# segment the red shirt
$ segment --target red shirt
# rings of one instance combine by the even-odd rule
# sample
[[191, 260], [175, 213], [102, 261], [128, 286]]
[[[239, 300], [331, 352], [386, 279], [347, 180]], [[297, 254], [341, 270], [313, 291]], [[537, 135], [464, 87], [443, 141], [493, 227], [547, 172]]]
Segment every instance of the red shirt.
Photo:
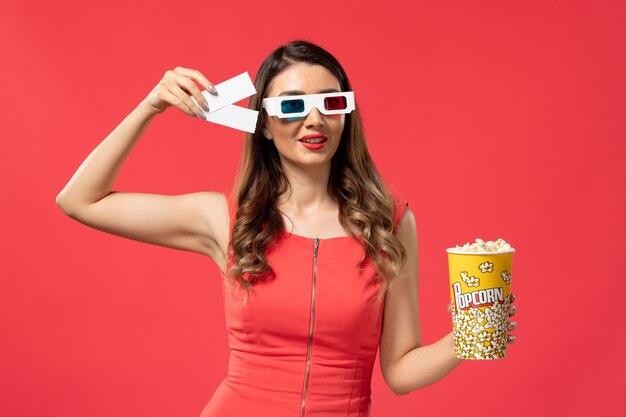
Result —
[[[246, 303], [242, 303], [245, 292], [235, 281], [229, 289], [222, 285], [230, 354], [227, 376], [217, 388], [199, 417], [314, 417], [369, 417], [372, 372], [380, 339], [384, 304], [376, 305], [375, 301], [381, 283], [371, 283], [376, 271], [368, 257], [362, 270], [356, 266], [364, 251], [358, 241], [351, 236], [322, 239], [304, 237], [283, 231], [275, 242], [266, 249], [267, 261], [276, 273], [255, 286]], [[228, 192], [224, 193], [229, 205], [231, 235], [237, 209]], [[395, 234], [407, 201], [396, 199], [397, 211], [394, 230]]]

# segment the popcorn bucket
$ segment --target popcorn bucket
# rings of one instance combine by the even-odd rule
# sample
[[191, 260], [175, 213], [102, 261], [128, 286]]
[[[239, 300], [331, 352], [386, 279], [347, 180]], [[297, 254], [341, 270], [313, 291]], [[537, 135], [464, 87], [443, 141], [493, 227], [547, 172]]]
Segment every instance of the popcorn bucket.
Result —
[[462, 252], [457, 248], [447, 248], [450, 283], [450, 292], [452, 308], [452, 318], [456, 357], [464, 359], [497, 359], [506, 357], [509, 315], [511, 270], [513, 249], [495, 252]]

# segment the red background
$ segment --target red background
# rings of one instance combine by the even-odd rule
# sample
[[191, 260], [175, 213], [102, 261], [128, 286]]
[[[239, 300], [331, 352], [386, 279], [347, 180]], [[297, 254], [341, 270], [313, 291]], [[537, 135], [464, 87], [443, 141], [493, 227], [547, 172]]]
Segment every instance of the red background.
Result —
[[[215, 84], [247, 70], [253, 78], [264, 57], [280, 44], [299, 36], [324, 46], [340, 60], [351, 79], [362, 114], [371, 153], [388, 184], [405, 195], [416, 217], [420, 247], [420, 318], [424, 344], [431, 344], [451, 330], [445, 248], [481, 237], [487, 241], [502, 237], [515, 247], [512, 289], [517, 298], [517, 340], [503, 361], [465, 361], [439, 382], [398, 398], [384, 384], [377, 360], [372, 387], [372, 416], [479, 416], [490, 414], [517, 416], [616, 416], [622, 408], [625, 340], [621, 257], [617, 252], [626, 234], [624, 219], [626, 74], [626, 7], [623, 1], [414, 1], [374, 3], [326, 1], [279, 4], [267, 2], [86, 2], [2, 1], [0, 8], [1, 169], [2, 213], [0, 319], [0, 416], [49, 416], [197, 416], [227, 372], [228, 350], [218, 270], [210, 258], [130, 240], [90, 229], [62, 214], [54, 199], [92, 149], [143, 99], [168, 69], [178, 66], [199, 69]], [[191, 118], [174, 108], [155, 119], [121, 170], [114, 190], [174, 194], [206, 190], [224, 191], [231, 186], [241, 150], [242, 132]]]

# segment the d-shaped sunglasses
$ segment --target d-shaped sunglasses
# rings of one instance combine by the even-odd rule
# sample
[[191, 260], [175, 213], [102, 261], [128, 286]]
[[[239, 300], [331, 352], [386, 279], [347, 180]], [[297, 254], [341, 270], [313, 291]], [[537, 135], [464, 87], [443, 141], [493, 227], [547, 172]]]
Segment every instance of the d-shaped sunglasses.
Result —
[[349, 113], [355, 109], [354, 92], [350, 91], [342, 92], [317, 94], [286, 96], [263, 98], [261, 107], [265, 108], [269, 116], [276, 116], [280, 118], [292, 118], [305, 117], [314, 106], [323, 114], [327, 115], [342, 114]]

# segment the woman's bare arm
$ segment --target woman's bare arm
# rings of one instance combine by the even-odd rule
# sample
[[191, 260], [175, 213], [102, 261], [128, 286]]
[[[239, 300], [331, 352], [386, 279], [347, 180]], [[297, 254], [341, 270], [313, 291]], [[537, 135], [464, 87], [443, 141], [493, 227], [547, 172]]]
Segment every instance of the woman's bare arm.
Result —
[[217, 237], [227, 234], [228, 214], [224, 196], [218, 192], [201, 192], [179, 195], [164, 195], [111, 191], [120, 169], [154, 117], [173, 105], [190, 115], [203, 112], [191, 100], [189, 94], [193, 95], [197, 102], [201, 105], [207, 101], [193, 81], [193, 78], [211, 92], [212, 84], [197, 71], [178, 67], [173, 71], [168, 71], [163, 79], [153, 90], [87, 157], [57, 197], [56, 202], [63, 212], [72, 218], [93, 228], [138, 241], [204, 254], [213, 258], [220, 253]]

